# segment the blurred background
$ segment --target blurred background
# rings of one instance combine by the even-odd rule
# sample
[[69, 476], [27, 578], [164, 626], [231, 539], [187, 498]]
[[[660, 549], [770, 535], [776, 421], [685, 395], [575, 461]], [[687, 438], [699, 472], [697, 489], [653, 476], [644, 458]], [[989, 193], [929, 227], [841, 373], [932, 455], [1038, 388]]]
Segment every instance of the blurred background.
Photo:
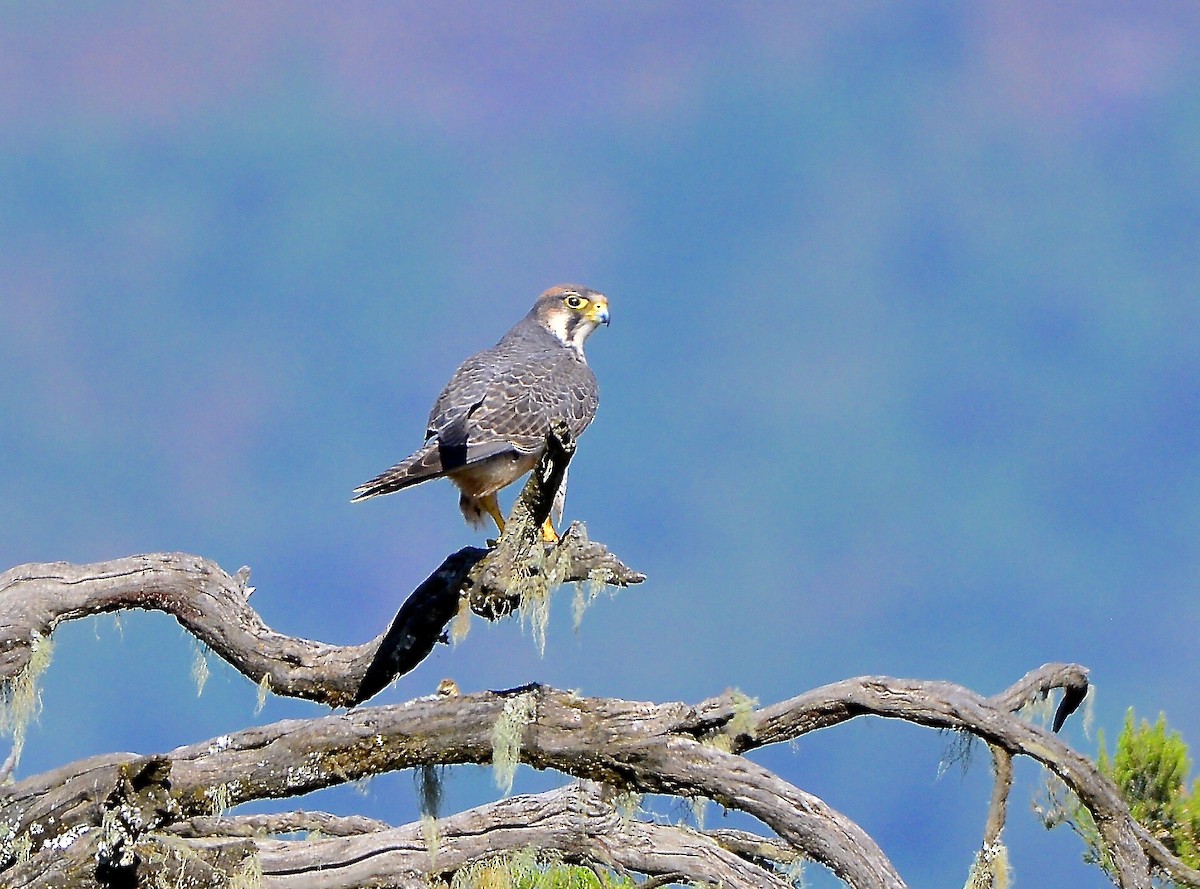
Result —
[[[1045, 661], [1076, 660], [1093, 671], [1096, 724], [1114, 738], [1128, 706], [1200, 743], [1195, 684], [1200, 616], [1200, 6], [1174, 2], [1051, 4], [1026, 1], [958, 3], [4, 3], [0, 32], [0, 569], [34, 561], [88, 562], [153, 551], [186, 551], [253, 571], [254, 604], [279, 631], [351, 644], [376, 634], [445, 554], [484, 538], [464, 525], [448, 481], [351, 507], [351, 489], [416, 448], [432, 400], [460, 360], [495, 341], [554, 282], [579, 281], [609, 294], [614, 323], [588, 343], [603, 402], [573, 464], [567, 512], [650, 580], [594, 605], [574, 632], [568, 590], [556, 603], [545, 656], [514, 621], [475, 628], [376, 699], [383, 704], [429, 693], [448, 675], [468, 691], [540, 681], [594, 695], [692, 702], [734, 686], [767, 704], [830, 681], [868, 673], [951, 680], [990, 695]], [[306, 703], [272, 700], [256, 713], [256, 688], [217, 660], [199, 699], [191, 675], [197, 648], [169, 617], [133, 614], [63, 625], [18, 777], [105, 750], [160, 751], [256, 723], [326, 712]], [[953, 740], [908, 726], [867, 719], [755, 757], [864, 824], [912, 885], [961, 886], [981, 835], [991, 778], [987, 753], [945, 771]], [[1030, 810], [1040, 774], [1022, 763], [1006, 832], [1018, 883], [1107, 887], [1069, 830], [1044, 831]], [[401, 773], [302, 803], [405, 822], [418, 810], [410, 776]], [[446, 775], [449, 809], [495, 798], [487, 770], [459, 767]], [[564, 779], [521, 769], [516, 790], [539, 790]], [[1097, 739], [1073, 719], [1066, 738], [1092, 756]]]

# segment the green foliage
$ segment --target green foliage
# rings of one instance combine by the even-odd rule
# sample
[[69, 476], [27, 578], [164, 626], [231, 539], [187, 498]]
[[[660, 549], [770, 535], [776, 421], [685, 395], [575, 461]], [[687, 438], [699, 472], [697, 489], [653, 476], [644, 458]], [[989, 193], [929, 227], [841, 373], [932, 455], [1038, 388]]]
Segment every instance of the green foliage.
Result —
[[531, 849], [510, 855], [499, 856], [476, 862], [458, 871], [451, 882], [452, 889], [635, 889], [636, 884], [628, 878], [618, 877], [586, 867], [565, 864], [559, 861], [539, 855]]
[[[1160, 714], [1153, 727], [1144, 718], [1138, 725], [1131, 707], [1127, 714], [1113, 754], [1109, 755], [1102, 730], [1098, 735], [1100, 748], [1097, 760], [1097, 769], [1116, 785], [1135, 820], [1144, 826], [1184, 863], [1193, 868], [1200, 868], [1200, 779], [1188, 786], [1191, 762], [1187, 745], [1178, 732], [1168, 731], [1164, 714]], [[1088, 847], [1084, 859], [1111, 871], [1112, 863], [1090, 813], [1065, 787], [1055, 786], [1048, 791], [1049, 804], [1041, 811], [1047, 828], [1066, 823], [1083, 838]]]
[[1134, 712], [1130, 708], [1111, 759], [1100, 735], [1101, 748], [1097, 763], [1099, 770], [1116, 784], [1136, 820], [1143, 825], [1190, 867], [1200, 867], [1200, 780], [1188, 790], [1188, 776], [1191, 766], [1188, 747], [1178, 732], [1168, 732], [1164, 713], [1152, 727], [1144, 718], [1135, 728]]

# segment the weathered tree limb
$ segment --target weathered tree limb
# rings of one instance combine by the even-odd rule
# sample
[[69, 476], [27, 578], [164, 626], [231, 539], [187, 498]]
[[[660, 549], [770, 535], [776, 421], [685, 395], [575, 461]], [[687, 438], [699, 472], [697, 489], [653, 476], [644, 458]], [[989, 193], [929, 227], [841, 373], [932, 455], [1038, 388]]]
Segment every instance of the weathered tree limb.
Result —
[[547, 546], [541, 536], [541, 529], [553, 510], [554, 502], [575, 449], [575, 443], [565, 423], [556, 420], [547, 441], [546, 451], [516, 501], [497, 545], [469, 576], [465, 592], [473, 612], [490, 619], [510, 614], [526, 596], [540, 596], [563, 582], [591, 580], [622, 587], [641, 582], [645, 576], [631, 570], [599, 544], [589, 541], [581, 523], [574, 523], [555, 545]]
[[658, 743], [650, 742], [635, 746], [626, 762], [637, 763], [636, 786], [655, 792], [708, 797], [727, 808], [748, 812], [772, 828], [780, 837], [812, 860], [819, 862], [852, 887], [901, 887], [905, 885], [886, 855], [861, 827], [816, 797], [805, 792], [745, 758], [689, 738], [671, 736]]
[[1083, 702], [1089, 692], [1088, 671], [1078, 664], [1049, 663], [1029, 672], [1010, 687], [989, 699], [996, 706], [1014, 713], [1039, 700], [1045, 700], [1054, 690], [1061, 690], [1063, 694], [1055, 713], [1051, 730], [1057, 733], [1070, 715], [1074, 713]]
[[539, 538], [540, 523], [548, 514], [574, 445], [551, 438], [552, 444], [531, 475], [504, 535], [493, 550], [467, 547], [451, 555], [407, 598], [387, 631], [364, 645], [340, 646], [289, 636], [270, 629], [250, 605], [249, 569], [244, 568], [232, 577], [211, 561], [193, 555], [157, 553], [86, 565], [55, 563], [22, 565], [0, 574], [0, 680], [11, 680], [28, 666], [35, 640], [49, 636], [60, 622], [125, 609], [157, 610], [174, 616], [184, 628], [254, 683], [266, 683], [273, 692], [341, 707], [361, 703], [416, 666], [431, 652], [466, 594], [477, 612], [492, 618], [508, 613], [529, 583], [529, 565], [549, 566], [553, 583], [590, 581], [624, 586], [644, 580], [599, 544], [589, 541], [581, 525], [573, 525], [557, 544], [545, 545]]
[[[1151, 865], [1185, 885], [1200, 886], [1200, 878], [1134, 823], [1115, 788], [1050, 732], [1022, 720], [1015, 712], [1058, 689], [1064, 693], [1053, 724], [1056, 730], [1087, 694], [1086, 670], [1073, 665], [1046, 665], [990, 699], [953, 684], [867, 677], [837, 683], [758, 710], [748, 710], [745, 700], [729, 694], [690, 707], [583, 698], [541, 687], [426, 700], [256, 728], [150, 758], [115, 754], [68, 766], [0, 790], [0, 863], [7, 885], [86, 885], [100, 873], [174, 862], [188, 882], [260, 864], [268, 842], [249, 835], [253, 823], [220, 816], [225, 807], [254, 799], [289, 796], [398, 768], [492, 760], [495, 727], [521, 699], [533, 720], [516, 726], [520, 761], [625, 788], [708, 798], [755, 815], [779, 835], [763, 842], [818, 860], [855, 887], [903, 886], [887, 858], [860, 828], [829, 807], [738, 754], [866, 714], [973, 734], [1005, 757], [1028, 755], [1059, 776], [1091, 812], [1114, 862], [1120, 887], [1149, 887]], [[362, 700], [425, 657], [464, 597], [474, 610], [491, 617], [506, 614], [526, 595], [566, 579], [640, 580], [573, 526], [553, 547], [535, 540], [542, 516], [548, 513], [558, 451], [550, 447], [495, 549], [456, 552], [405, 602], [388, 632], [362, 646], [332, 646], [282, 635], [268, 628], [248, 604], [247, 573], [231, 577], [210, 562], [193, 556], [157, 554], [92, 566], [30, 565], [0, 574], [0, 677], [14, 678], [37, 640], [62, 620], [131, 607], [165, 610], [253, 681], [267, 680], [272, 690], [340, 705]], [[709, 838], [712, 844], [756, 867], [785, 858], [743, 856]], [[345, 843], [366, 843], [396, 828], [347, 836]], [[416, 885], [417, 876], [398, 870], [391, 885]], [[225, 824], [230, 830], [219, 837], [191, 836]], [[677, 874], [687, 870], [655, 871], [644, 858], [642, 873]]]
[[[243, 831], [250, 821], [241, 818], [232, 835], [213, 834], [195, 837], [173, 830], [180, 839], [151, 834], [141, 840], [135, 850], [144, 865], [137, 874], [141, 882], [174, 885], [188, 866], [194, 879], [200, 862], [229, 874], [253, 860], [255, 874], [265, 887], [316, 889], [348, 889], [365, 885], [428, 886], [429, 877], [448, 876], [475, 861], [531, 848], [570, 863], [596, 863], [621, 870], [737, 889], [784, 889], [789, 885], [770, 870], [722, 847], [714, 838], [687, 829], [626, 819], [606, 801], [602, 788], [584, 782], [537, 795], [508, 798], [451, 816], [434, 824], [416, 823], [401, 827], [348, 832], [345, 836], [279, 840]], [[55, 861], [45, 861], [39, 877], [24, 869], [22, 887], [49, 886], [48, 879], [86, 870], [86, 859], [96, 857], [98, 845], [84, 841], [56, 851]], [[272, 825], [290, 830], [303, 820], [284, 819]], [[76, 868], [64, 867], [61, 858], [81, 858]], [[231, 818], [204, 822], [214, 828]], [[76, 885], [100, 888], [96, 881]]]
[[982, 843], [972, 868], [971, 876], [966, 889], [994, 889], [1007, 885], [1007, 866], [1006, 851], [1002, 842], [1002, 832], [1006, 823], [1008, 798], [1013, 779], [1012, 756], [1008, 751], [994, 745], [988, 745], [992, 757], [994, 782], [989, 804]]
[[1165, 845], [1142, 825], [1134, 821], [1133, 830], [1158, 872], [1178, 886], [1200, 887], [1200, 870], [1189, 867], [1167, 849]]
[[1011, 789], [1013, 777], [1012, 757], [1009, 752], [995, 746], [990, 746], [993, 762], [994, 785], [990, 800], [983, 841], [983, 848], [995, 846], [1000, 840], [1002, 831], [1006, 823], [1008, 795]]
[[[902, 886], [886, 858], [860, 829], [823, 804], [735, 753], [794, 738], [814, 729], [868, 713], [977, 734], [1006, 753], [1032, 756], [1060, 776], [1108, 829], [1105, 838], [1120, 868], [1122, 886], [1148, 886], [1149, 863], [1122, 802], [1089, 762], [1066, 748], [1054, 735], [1011, 715], [992, 701], [1011, 706], [1019, 695], [1005, 693], [990, 700], [954, 685], [870, 677], [836, 684], [748, 714], [734, 696], [722, 696], [691, 707], [584, 698], [542, 687], [415, 701], [399, 706], [371, 708], [315, 720], [288, 721], [225, 736], [217, 741], [181, 748], [170, 754], [170, 818], [176, 820], [210, 814], [218, 808], [260, 798], [291, 796], [384, 771], [432, 763], [486, 763], [493, 757], [493, 729], [518, 697], [527, 703], [533, 719], [521, 731], [520, 759], [527, 763], [638, 790], [709, 798], [760, 817], [789, 845], [826, 866], [855, 886]], [[127, 773], [152, 771], [156, 758], [87, 762], [73, 774], [58, 773], [14, 785], [0, 811], [0, 820], [58, 786], [73, 805], [56, 808], [56, 822], [64, 832], [81, 823], [96, 824], [105, 802]], [[75, 787], [101, 788], [82, 795]]]
[[803, 856], [792, 847], [780, 840], [766, 838], [746, 831], [729, 829], [704, 830], [705, 835], [709, 836], [723, 848], [751, 862], [761, 866], [784, 870], [802, 865], [805, 860]]
[[[212, 742], [180, 748], [168, 755], [170, 807], [155, 803], [155, 817], [143, 819], [155, 831], [166, 821], [212, 814], [220, 808], [258, 798], [291, 796], [385, 771], [429, 763], [487, 763], [493, 758], [493, 729], [519, 697], [535, 711], [531, 722], [520, 727], [522, 762], [631, 788], [706, 796], [756, 814], [792, 844], [860, 887], [903, 886], [873, 842], [857, 826], [820, 802], [748, 761], [695, 740], [689, 735], [712, 716], [681, 705], [654, 705], [581, 697], [535, 686], [503, 694], [490, 693], [414, 701], [404, 705], [370, 708], [320, 719], [288, 721], [232, 734]], [[158, 767], [159, 757], [86, 762], [72, 775], [68, 770], [18, 783], [0, 798], [0, 823], [13, 823], [18, 833], [37, 836], [34, 852], [81, 826], [93, 826], [103, 819], [104, 803], [128, 773], [141, 774]], [[48, 794], [61, 802], [52, 810]], [[723, 705], [710, 701], [706, 711]], [[733, 715], [732, 701], [723, 707]]]
[[709, 837], [669, 825], [659, 825], [621, 817], [596, 786], [573, 784], [544, 794], [508, 798], [438, 821], [433, 854], [429, 852], [429, 826], [420, 824], [351, 837], [300, 842], [268, 840], [257, 843], [263, 876], [274, 884], [319, 889], [341, 889], [369, 883], [395, 871], [411, 870], [433, 876], [448, 876], [472, 861], [502, 852], [533, 848], [561, 856], [565, 861], [577, 863], [595, 862], [652, 876], [675, 874], [684, 880], [751, 889], [783, 889], [788, 885], [771, 873], [726, 850]]
[[390, 830], [391, 824], [362, 816], [336, 816], [329, 813], [316, 811], [294, 811], [281, 813], [232, 816], [199, 816], [164, 826], [163, 832], [184, 838], [223, 837], [263, 837], [302, 832], [334, 837], [350, 836]]
[[[1032, 680], [1028, 677], [993, 700], [948, 683], [865, 677], [828, 685], [758, 712], [757, 739], [775, 740], [788, 739], [862, 715], [873, 714], [943, 729], [966, 731], [1010, 753], [1025, 755], [1043, 764], [1063, 780], [1091, 812], [1104, 841], [1115, 862], [1121, 889], [1147, 889], [1150, 885], [1148, 851], [1143, 846], [1127, 807], [1114, 785], [1102, 776], [1091, 762], [1062, 743], [1054, 734], [1010, 715], [1006, 708], [1016, 699], [1027, 700], [1030, 682], [1054, 685], [1065, 677], [1052, 666]], [[739, 743], [739, 749], [748, 749], [757, 742]]]
[[[733, 753], [791, 739], [815, 729], [869, 713], [977, 734], [1007, 754], [1030, 755], [1057, 773], [1095, 814], [1116, 825], [1107, 835], [1133, 839], [1134, 847], [1111, 845], [1122, 886], [1149, 886], [1148, 851], [1158, 865], [1186, 885], [1200, 885], [1190, 872], [1133, 825], [1123, 804], [1095, 769], [1050, 733], [1009, 714], [1006, 708], [1028, 701], [1030, 691], [1062, 680], [1049, 668], [1033, 682], [988, 699], [947, 683], [927, 683], [871, 677], [836, 684], [747, 714], [736, 696], [725, 695], [692, 707], [587, 699], [540, 687], [427, 700], [257, 728], [174, 751], [169, 757], [114, 757], [94, 759], [19, 783], [0, 796], [0, 822], [28, 836], [39, 823], [42, 844], [101, 823], [117, 798], [153, 830], [251, 799], [292, 795], [392, 769], [429, 763], [488, 762], [493, 754], [492, 728], [505, 715], [505, 705], [522, 696], [532, 705], [532, 721], [521, 729], [521, 761], [639, 790], [705, 796], [761, 817], [787, 843], [859, 886], [902, 885], [878, 849], [825, 805]], [[154, 788], [155, 782], [167, 769], [169, 763], [169, 796]], [[45, 828], [51, 814], [56, 828]]]

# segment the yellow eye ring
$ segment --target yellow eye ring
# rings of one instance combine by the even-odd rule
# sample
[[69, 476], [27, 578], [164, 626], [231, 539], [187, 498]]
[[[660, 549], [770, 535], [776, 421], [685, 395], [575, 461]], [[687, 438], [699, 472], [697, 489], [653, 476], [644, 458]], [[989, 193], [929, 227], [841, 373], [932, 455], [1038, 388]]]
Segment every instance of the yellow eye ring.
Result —
[[564, 303], [568, 308], [575, 309], [580, 309], [586, 304], [587, 300], [576, 294], [572, 294], [565, 297]]

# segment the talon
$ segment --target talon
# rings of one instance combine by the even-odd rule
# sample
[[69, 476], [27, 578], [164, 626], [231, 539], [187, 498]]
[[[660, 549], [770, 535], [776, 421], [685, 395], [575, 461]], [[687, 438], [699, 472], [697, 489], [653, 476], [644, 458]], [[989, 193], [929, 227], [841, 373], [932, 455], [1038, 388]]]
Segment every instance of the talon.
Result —
[[504, 518], [499, 506], [496, 496], [493, 494], [481, 499], [481, 504], [486, 512], [492, 517], [497, 526], [500, 535], [504, 533], [505, 523]]
[[556, 531], [551, 520], [548, 517], [543, 524], [541, 530], [541, 535], [544, 542], [549, 543], [558, 543], [560, 539], [560, 535]]

